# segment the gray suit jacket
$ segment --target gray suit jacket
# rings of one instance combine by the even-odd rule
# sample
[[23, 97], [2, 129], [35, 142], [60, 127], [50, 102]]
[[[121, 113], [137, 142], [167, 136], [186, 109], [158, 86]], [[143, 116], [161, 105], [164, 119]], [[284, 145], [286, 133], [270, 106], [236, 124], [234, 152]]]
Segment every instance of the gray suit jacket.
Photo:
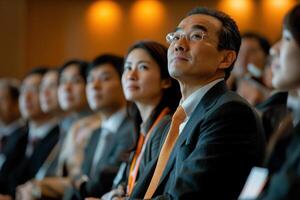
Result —
[[[121, 124], [116, 134], [115, 134], [107, 140], [108, 144], [104, 154], [98, 162], [96, 171], [95, 176], [89, 177], [89, 181], [82, 184], [79, 191], [72, 190], [72, 192], [68, 191], [67, 193], [73, 193], [72, 195], [68, 194], [63, 199], [78, 199], [83, 198], [89, 196], [100, 196], [106, 192], [109, 191], [112, 186], [113, 180], [115, 176], [118, 171], [121, 162], [128, 160], [129, 152], [134, 148], [136, 141], [136, 132], [133, 121], [129, 118], [125, 118]], [[83, 162], [82, 169], [83, 174], [89, 175], [97, 145], [101, 132], [98, 128], [92, 135], [87, 145], [85, 154], [85, 158]]]
[[[261, 164], [264, 152], [264, 137], [261, 124], [256, 114], [250, 106], [240, 97], [235, 93], [228, 90], [225, 85], [225, 82], [220, 82], [208, 91], [197, 106], [179, 137], [171, 154], [157, 188], [153, 196], [154, 199], [205, 199], [212, 200], [216, 199], [221, 200], [236, 199], [239, 194], [252, 167]], [[139, 178], [130, 199], [139, 199], [143, 198], [153, 175], [157, 160], [156, 158], [145, 167], [143, 176]], [[167, 135], [168, 128], [165, 132]]]

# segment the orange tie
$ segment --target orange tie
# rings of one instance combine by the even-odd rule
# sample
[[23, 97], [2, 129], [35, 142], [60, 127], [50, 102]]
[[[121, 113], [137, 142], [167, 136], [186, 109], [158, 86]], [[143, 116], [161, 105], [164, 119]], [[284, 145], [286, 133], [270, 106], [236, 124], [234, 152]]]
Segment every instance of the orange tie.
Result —
[[151, 199], [151, 198], [155, 191], [158, 185], [160, 179], [167, 163], [169, 159], [169, 157], [175, 144], [179, 134], [179, 125], [185, 120], [186, 116], [186, 114], [182, 106], [179, 106], [174, 114], [172, 118], [171, 125], [168, 133], [161, 150], [157, 163], [154, 173], [146, 193], [144, 199]]

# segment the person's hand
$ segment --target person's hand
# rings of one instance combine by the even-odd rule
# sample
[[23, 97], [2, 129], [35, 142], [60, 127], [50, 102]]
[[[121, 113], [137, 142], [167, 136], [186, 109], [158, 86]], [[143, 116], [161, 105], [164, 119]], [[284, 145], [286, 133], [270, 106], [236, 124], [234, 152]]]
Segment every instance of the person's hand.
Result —
[[31, 194], [32, 194], [33, 184], [33, 183], [29, 181], [29, 182], [26, 183], [17, 187], [16, 190], [16, 200], [33, 200], [33, 198]]
[[124, 188], [121, 186], [120, 186], [116, 189], [112, 190], [109, 192], [105, 194], [101, 197], [101, 200], [116, 200], [123, 199], [123, 198], [125, 194]]
[[74, 177], [71, 181], [71, 183], [73, 186], [74, 187], [77, 189], [80, 189], [80, 187], [83, 183], [88, 181], [90, 179], [85, 175], [81, 175]]
[[110, 200], [125, 200], [127, 198], [123, 197], [114, 197]]
[[0, 194], [0, 200], [12, 200], [12, 197], [9, 195], [4, 195]]

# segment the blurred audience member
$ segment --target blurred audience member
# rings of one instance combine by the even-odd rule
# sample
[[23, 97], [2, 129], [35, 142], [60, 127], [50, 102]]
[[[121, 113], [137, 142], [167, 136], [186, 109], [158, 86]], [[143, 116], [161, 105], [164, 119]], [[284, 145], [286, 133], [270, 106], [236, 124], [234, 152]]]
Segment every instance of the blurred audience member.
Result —
[[[21, 154], [17, 155], [15, 150], [19, 141], [19, 138], [26, 134], [27, 129], [25, 125], [24, 121], [21, 117], [19, 109], [19, 104], [18, 100], [19, 96], [19, 86], [20, 84], [18, 80], [12, 79], [0, 79], [0, 119], [1, 123], [0, 132], [0, 180], [3, 180], [4, 177], [6, 177], [8, 170], [21, 158]], [[5, 163], [4, 167], [1, 166]], [[20, 151], [17, 153], [21, 153]]]
[[[279, 126], [280, 123], [283, 119], [289, 112], [287, 108], [287, 104], [288, 92], [283, 90], [277, 89], [273, 89], [270, 96], [264, 101], [257, 105], [256, 107], [260, 113], [262, 119], [266, 137], [266, 139], [268, 142], [271, 136]], [[270, 50], [270, 59], [271, 57], [270, 64], [270, 69], [278, 67], [279, 63], [280, 42], [279, 40]], [[272, 79], [273, 75], [270, 75], [271, 81], [271, 85], [272, 83]]]
[[113, 180], [120, 166], [121, 162], [128, 160], [129, 153], [133, 148], [136, 142], [136, 133], [133, 121], [127, 116], [126, 109], [126, 100], [122, 91], [121, 78], [123, 66], [123, 58], [115, 55], [106, 54], [98, 57], [92, 62], [88, 69], [87, 77], [88, 83], [86, 89], [90, 106], [94, 111], [98, 111], [101, 115], [101, 127], [93, 132], [85, 150], [85, 154], [81, 172], [74, 177], [71, 177], [72, 186], [65, 191], [64, 199], [81, 199], [87, 196], [100, 196], [111, 188]]
[[15, 134], [20, 134], [21, 130], [24, 129], [24, 122], [21, 118], [18, 101], [19, 95], [19, 84], [18, 80], [12, 79], [0, 79], [0, 120], [1, 124], [0, 129], [0, 170], [6, 156], [4, 151], [8, 151], [9, 147], [5, 150], [6, 144], [12, 139], [16, 138]]
[[62, 114], [62, 110], [59, 105], [58, 100], [58, 87], [59, 73], [57, 69], [52, 69], [47, 71], [43, 77], [42, 82], [40, 86], [40, 97], [39, 95], [40, 100], [41, 108], [44, 113], [51, 113], [55, 118], [59, 119]]
[[237, 90], [236, 92], [241, 96], [247, 100], [251, 105], [255, 106], [262, 102], [267, 98], [269, 94], [269, 90], [266, 88], [264, 86], [253, 79], [245, 77], [246, 78], [242, 78], [237, 82], [238, 84]]
[[[300, 37], [300, 3], [290, 10], [286, 16], [284, 17], [283, 26], [282, 38], [279, 45], [279, 64], [272, 67], [273, 75], [272, 83], [274, 88], [283, 90], [296, 91], [299, 96], [300, 90]], [[279, 137], [283, 135], [292, 134], [293, 138], [288, 147], [286, 153], [286, 159], [278, 172], [275, 173], [271, 176], [268, 184], [257, 199], [262, 200], [281, 200], [286, 199], [293, 200], [300, 199], [300, 126], [299, 121], [294, 127], [291, 133], [289, 133], [290, 129], [290, 124], [293, 120], [290, 114], [280, 128], [281, 134], [276, 135]]]
[[64, 112], [66, 116], [63, 120], [61, 124], [61, 128], [62, 136], [60, 136], [64, 138], [66, 134], [72, 125], [74, 121], [75, 121], [84, 116], [90, 115], [90, 110], [88, 107], [85, 91], [86, 81], [86, 69], [89, 63], [79, 60], [70, 60], [65, 63], [59, 70], [59, 76], [58, 97], [59, 105]]
[[14, 150], [13, 156], [7, 159], [3, 165], [0, 173], [1, 189], [1, 193], [14, 195], [16, 186], [17, 186], [34, 177], [59, 139], [59, 131], [57, 121], [51, 113], [43, 113], [40, 106], [39, 93], [39, 89], [43, 75], [45, 74], [47, 70], [43, 68], [37, 68], [32, 70], [29, 74], [28, 73], [22, 82], [20, 91], [19, 102], [22, 117], [28, 121], [28, 132], [19, 136]]
[[[59, 71], [52, 70], [45, 74], [41, 87], [41, 91], [43, 91], [40, 96], [42, 101], [41, 106], [44, 111], [48, 110], [55, 114], [61, 118], [60, 127], [60, 137], [59, 142], [48, 157], [43, 166], [44, 168], [36, 175], [34, 180], [30, 181], [23, 185], [18, 187], [17, 194], [17, 199], [30, 199], [39, 197], [43, 191], [42, 188], [49, 188], [46, 192], [52, 188], [49, 187], [54, 185], [54, 188], [59, 188], [59, 192], [64, 190], [63, 185], [68, 184], [68, 180], [65, 180], [57, 182], [56, 179], [46, 178], [44, 177], [55, 176], [65, 176], [70, 173], [72, 173], [72, 170], [79, 171], [82, 160], [82, 155], [83, 147], [79, 148], [76, 144], [73, 143], [71, 135], [78, 130], [78, 125], [74, 125], [77, 121], [79, 119], [90, 113], [89, 111], [85, 94], [86, 72], [87, 63], [79, 60], [72, 60], [64, 64]], [[61, 109], [65, 113], [61, 115]], [[68, 146], [71, 146], [71, 151], [69, 150]]]
[[264, 70], [268, 57], [270, 45], [266, 38], [256, 33], [249, 32], [242, 35], [242, 41], [240, 49], [237, 60], [234, 67], [233, 72], [227, 81], [227, 83], [230, 89], [236, 90], [238, 86], [238, 79], [242, 78], [246, 76], [251, 77], [261, 83], [262, 83], [262, 77]]

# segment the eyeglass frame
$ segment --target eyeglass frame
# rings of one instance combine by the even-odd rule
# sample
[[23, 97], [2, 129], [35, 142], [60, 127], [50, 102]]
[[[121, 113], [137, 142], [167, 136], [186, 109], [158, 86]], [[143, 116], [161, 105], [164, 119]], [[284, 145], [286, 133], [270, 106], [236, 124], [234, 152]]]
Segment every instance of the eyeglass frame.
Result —
[[[175, 40], [170, 41], [171, 34], [179, 34], [180, 36], [180, 38], [175, 41], [177, 41], [183, 38], [184, 36], [187, 41], [192, 41], [196, 42], [204, 40], [207, 36], [206, 32], [202, 30], [193, 30], [188, 33], [189, 34], [179, 32], [177, 31], [168, 33], [166, 36], [166, 40], [169, 45], [171, 45]], [[201, 32], [202, 36], [201, 34], [201, 39], [197, 40], [192, 40], [190, 39], [190, 35], [196, 31]], [[218, 49], [224, 49], [224, 45], [222, 43], [218, 42], [216, 42], [218, 47]]]
[[[172, 44], [175, 41], [177, 41], [183, 38], [183, 37], [188, 41], [200, 41], [204, 40], [205, 36], [207, 36], [207, 34], [202, 30], [194, 30], [188, 33], [188, 34], [181, 32], [172, 32], [167, 34], [166, 36], [166, 40], [168, 44]], [[197, 33], [201, 33], [201, 38], [195, 39], [191, 38], [195, 35], [191, 35], [196, 32]], [[180, 36], [179, 37], [179, 39], [174, 39], [174, 35]]]

